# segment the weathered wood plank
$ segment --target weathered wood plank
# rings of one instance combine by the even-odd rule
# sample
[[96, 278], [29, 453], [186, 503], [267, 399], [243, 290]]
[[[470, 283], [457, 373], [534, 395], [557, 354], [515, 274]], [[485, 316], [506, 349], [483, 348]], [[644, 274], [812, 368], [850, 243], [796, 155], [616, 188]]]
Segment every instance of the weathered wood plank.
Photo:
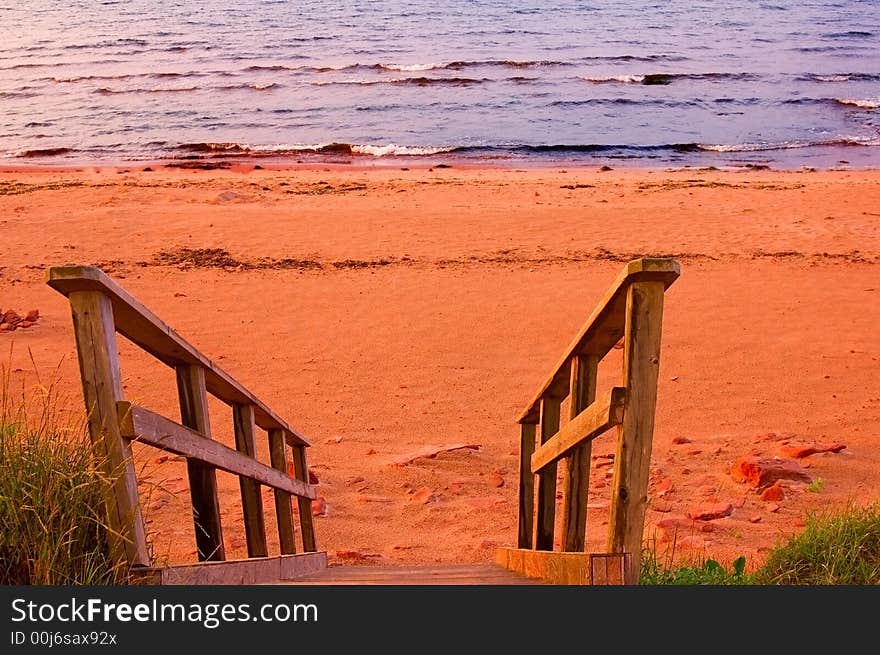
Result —
[[423, 566], [335, 566], [315, 574], [295, 580], [288, 584], [331, 585], [516, 585], [529, 585], [542, 584], [539, 580], [525, 577], [493, 564], [450, 564], [449, 565]]
[[[537, 504], [535, 538], [535, 549], [553, 551], [554, 544], [557, 468], [555, 459], [537, 470], [534, 465], [535, 455], [533, 459], [532, 471], [537, 471]], [[561, 403], [561, 399], [554, 397], [546, 397], [541, 400], [541, 446], [549, 441], [551, 437], [559, 431]]]
[[251, 478], [267, 486], [283, 490], [287, 493], [312, 498], [316, 496], [315, 487], [290, 477], [286, 473], [267, 466], [222, 444], [204, 437], [196, 432], [147, 409], [123, 401], [116, 404], [121, 435], [127, 439], [139, 441], [172, 453], [203, 461], [217, 469]]
[[[187, 458], [187, 467], [198, 556], [200, 561], [225, 561], [225, 549], [223, 541], [215, 468], [200, 459]], [[196, 365], [180, 365], [175, 367], [182, 424], [198, 433], [206, 440], [211, 440], [211, 435], [204, 369]]]
[[663, 282], [637, 282], [630, 286], [627, 297], [627, 319], [624, 346], [623, 382], [627, 389], [627, 407], [619, 432], [611, 501], [608, 550], [613, 553], [628, 552], [633, 554], [627, 565], [626, 584], [635, 584], [638, 580], [652, 445], [660, 354], [664, 291]]
[[323, 551], [296, 555], [205, 563], [157, 568], [149, 568], [130, 571], [134, 584], [161, 585], [237, 585], [278, 584], [313, 575], [327, 569], [327, 555]]
[[[307, 498], [300, 496], [297, 498], [302, 537], [303, 549], [306, 552], [317, 551], [313, 518], [311, 508], [311, 502]], [[292, 450], [295, 474], [297, 479], [307, 485], [309, 479], [306, 455], [306, 446], [302, 445], [294, 445]]]
[[520, 423], [537, 423], [541, 400], [546, 394], [564, 396], [568, 391], [571, 357], [576, 354], [597, 356], [600, 360], [624, 334], [627, 289], [631, 284], [641, 281], [661, 281], [666, 289], [680, 276], [680, 265], [675, 260], [643, 258], [629, 262], [603, 296], [579, 332], [566, 350], [550, 375], [523, 411], [519, 419]]
[[207, 391], [228, 404], [249, 404], [254, 406], [256, 424], [265, 429], [279, 429], [284, 431], [291, 445], [308, 442], [298, 431], [283, 420], [246, 388], [185, 340], [151, 311], [127, 292], [100, 269], [92, 266], [64, 266], [51, 268], [48, 273], [48, 285], [66, 296], [82, 291], [97, 291], [106, 295], [111, 303], [117, 331], [150, 354], [172, 367], [188, 365], [201, 367], [205, 372], [205, 382]]
[[603, 398], [594, 402], [538, 448], [532, 456], [531, 463], [532, 472], [537, 473], [545, 467], [552, 464], [582, 443], [598, 436], [611, 427], [620, 424], [624, 419], [627, 390], [621, 387], [613, 387]]
[[[622, 574], [627, 554], [617, 554], [569, 552], [558, 552], [524, 549], [498, 548], [495, 553], [495, 560], [498, 565], [525, 576], [539, 579], [548, 584], [563, 585], [621, 584], [623, 579]], [[621, 574], [615, 576], [614, 569], [616, 565]]]
[[531, 548], [533, 544], [534, 510], [534, 487], [535, 477], [531, 468], [531, 457], [535, 449], [536, 427], [533, 423], [522, 423], [521, 428], [519, 483], [518, 544], [519, 548]]
[[[261, 490], [258, 482], [245, 476], [239, 476], [240, 488], [247, 546], [249, 557], [268, 557], [268, 551], [264, 519]], [[246, 405], [234, 404], [233, 409], [233, 422], [236, 450], [248, 457], [256, 460], [254, 410], [253, 405]]]
[[121, 438], [116, 415], [116, 404], [123, 396], [112, 310], [109, 299], [97, 291], [79, 291], [71, 293], [69, 297], [90, 437], [100, 458], [104, 472], [112, 482], [106, 490], [104, 501], [107, 514], [110, 554], [114, 561], [137, 566], [149, 566], [150, 560], [147, 546], [145, 528], [138, 500], [137, 482], [129, 444]]
[[[277, 524], [279, 533], [280, 549], [282, 554], [291, 554], [296, 553], [295, 526], [290, 494], [280, 489], [274, 489], [274, 496]], [[270, 430], [268, 434], [270, 450], [270, 460], [273, 468], [282, 472], [287, 476], [288, 470], [284, 433], [279, 430]]]
[[[565, 476], [563, 485], [562, 550], [568, 552], [584, 552], [586, 542], [586, 532], [587, 506], [592, 445], [591, 440], [586, 440], [570, 451], [566, 457]], [[594, 355], [585, 356], [575, 355], [571, 359], [570, 406], [570, 420], [576, 419], [578, 415], [594, 402], [596, 395], [596, 387], [599, 358]]]

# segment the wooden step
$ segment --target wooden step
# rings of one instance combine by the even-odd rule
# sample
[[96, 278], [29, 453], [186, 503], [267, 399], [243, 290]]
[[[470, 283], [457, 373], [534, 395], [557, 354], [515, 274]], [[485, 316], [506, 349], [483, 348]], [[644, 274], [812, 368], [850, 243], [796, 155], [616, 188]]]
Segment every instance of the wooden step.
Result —
[[530, 585], [541, 584], [540, 580], [530, 578], [514, 573], [494, 564], [464, 564], [465, 565], [387, 566], [333, 566], [317, 573], [282, 582], [283, 584], [304, 585]]

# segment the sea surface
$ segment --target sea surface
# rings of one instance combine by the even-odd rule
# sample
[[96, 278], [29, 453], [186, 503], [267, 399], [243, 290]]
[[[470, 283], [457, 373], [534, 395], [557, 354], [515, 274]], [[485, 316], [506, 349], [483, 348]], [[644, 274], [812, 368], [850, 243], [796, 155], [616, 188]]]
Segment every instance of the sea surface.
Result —
[[390, 162], [463, 160], [492, 163], [584, 162], [641, 165], [819, 167], [880, 166], [880, 2], [872, 0], [758, 2], [745, 0], [639, 2], [634, 0], [570, 1], [365, 0], [360, 2], [241, 0], [236, 2], [144, 0], [0, 0], [0, 159], [8, 163], [50, 164], [174, 160], [182, 162], [261, 158], [302, 161]]

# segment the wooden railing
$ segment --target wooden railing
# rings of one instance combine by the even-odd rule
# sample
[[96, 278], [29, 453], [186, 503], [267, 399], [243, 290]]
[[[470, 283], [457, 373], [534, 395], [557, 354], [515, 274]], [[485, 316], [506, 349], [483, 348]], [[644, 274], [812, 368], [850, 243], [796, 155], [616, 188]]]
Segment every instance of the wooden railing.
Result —
[[[297, 553], [292, 496], [297, 498], [303, 551], [316, 552], [310, 500], [316, 498], [315, 487], [309, 483], [306, 452], [309, 442], [241, 384], [209, 360], [98, 268], [87, 266], [51, 267], [47, 284], [69, 298], [72, 316], [90, 435], [113, 483], [106, 497], [111, 555], [135, 568], [151, 566], [129, 442], [137, 441], [186, 457], [198, 557], [200, 561], [225, 561], [225, 554], [215, 472], [217, 468], [239, 476], [248, 558], [265, 558], [268, 554], [260, 485], [273, 487], [281, 555]], [[116, 341], [116, 332], [175, 370], [181, 417], [180, 424], [124, 400]], [[207, 397], [208, 393], [232, 407], [235, 450], [212, 440]], [[259, 462], [255, 457], [257, 427], [267, 431], [271, 466]], [[291, 447], [295, 478], [288, 474], [287, 445]]]
[[[679, 263], [670, 259], [641, 259], [630, 262], [609, 288], [541, 388], [520, 415], [521, 435], [518, 548], [553, 552], [556, 504], [557, 462], [564, 458], [566, 462], [562, 504], [561, 549], [567, 552], [584, 552], [592, 440], [612, 427], [619, 426], [613, 476], [607, 554], [622, 555], [623, 582], [630, 584], [637, 582], [646, 504], [659, 364], [664, 292], [680, 275]], [[613, 387], [598, 400], [596, 387], [598, 364], [623, 338], [623, 369], [621, 386]], [[560, 430], [561, 404], [570, 396], [570, 421]], [[545, 555], [533, 561], [546, 561]]]

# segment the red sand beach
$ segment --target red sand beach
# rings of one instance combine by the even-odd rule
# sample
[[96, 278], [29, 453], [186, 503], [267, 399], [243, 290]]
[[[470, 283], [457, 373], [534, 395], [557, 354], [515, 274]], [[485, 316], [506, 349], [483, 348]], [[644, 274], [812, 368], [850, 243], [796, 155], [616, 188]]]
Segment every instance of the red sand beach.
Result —
[[[0, 309], [40, 310], [37, 325], [0, 334], [0, 347], [26, 385], [36, 383], [30, 356], [45, 380], [58, 367], [71, 409], [81, 411], [75, 349], [67, 300], [44, 284], [47, 267], [69, 263], [98, 264], [135, 296], [312, 439], [310, 458], [325, 506], [316, 521], [318, 543], [337, 563], [488, 562], [496, 545], [515, 545], [518, 416], [625, 261], [645, 255], [673, 255], [683, 274], [667, 294], [646, 536], [663, 541], [679, 523], [676, 555], [707, 554], [726, 562], [743, 553], [752, 567], [779, 540], [799, 530], [807, 512], [880, 499], [880, 274], [880, 173], [873, 171], [776, 172], [555, 169], [307, 169], [191, 171], [156, 167], [152, 172], [105, 169], [5, 171], [0, 175]], [[157, 561], [195, 561], [185, 464], [146, 447], [136, 449], [150, 535]], [[774, 500], [765, 500], [729, 474], [734, 460], [747, 455], [791, 457], [787, 446], [836, 443], [846, 448], [799, 459], [813, 483], [785, 483]], [[173, 372], [123, 343], [122, 371], [127, 397], [171, 417], [177, 417]], [[587, 533], [591, 550], [604, 551], [608, 514], [610, 461], [594, 460]], [[219, 473], [227, 555], [245, 556], [238, 480]], [[394, 461], [429, 445], [477, 445], [395, 467]], [[231, 411], [215, 402], [211, 421], [215, 437], [231, 445]], [[731, 504], [732, 514], [690, 528], [686, 516], [708, 506]], [[614, 357], [600, 372], [604, 387], [617, 380]], [[614, 452], [610, 435], [594, 443], [594, 455]], [[271, 540], [272, 496], [264, 501]], [[258, 456], [269, 459], [264, 440]]]

